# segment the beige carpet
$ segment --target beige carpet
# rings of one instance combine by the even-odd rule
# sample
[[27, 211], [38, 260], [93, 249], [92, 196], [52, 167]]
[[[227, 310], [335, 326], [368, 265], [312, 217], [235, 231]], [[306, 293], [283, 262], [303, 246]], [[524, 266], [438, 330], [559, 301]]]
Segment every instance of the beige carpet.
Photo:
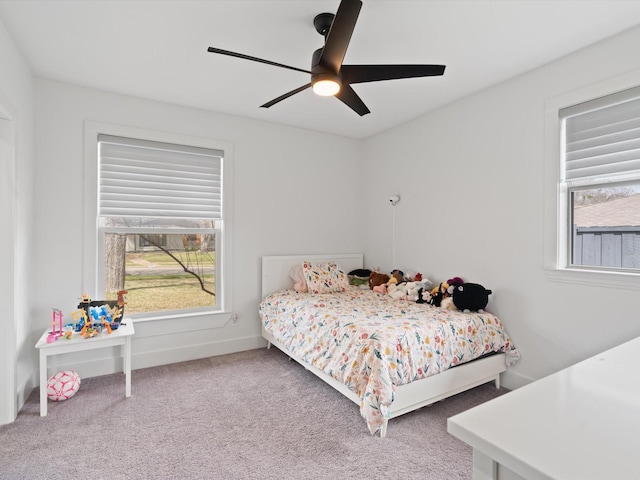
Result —
[[434, 480], [471, 479], [472, 453], [470, 448], [446, 432], [446, 418], [506, 392], [488, 384], [390, 421], [386, 439], [370, 435], [356, 405], [335, 391], [274, 348], [256, 350], [177, 364], [138, 370], [132, 372], [132, 397], [124, 399], [124, 376], [120, 374], [84, 379], [77, 395], [65, 402], [49, 402], [48, 417], [40, 418], [38, 390], [33, 392], [13, 424], [0, 427], [0, 479], [24, 480], [50, 479], [116, 480], [183, 479], [409, 479]]

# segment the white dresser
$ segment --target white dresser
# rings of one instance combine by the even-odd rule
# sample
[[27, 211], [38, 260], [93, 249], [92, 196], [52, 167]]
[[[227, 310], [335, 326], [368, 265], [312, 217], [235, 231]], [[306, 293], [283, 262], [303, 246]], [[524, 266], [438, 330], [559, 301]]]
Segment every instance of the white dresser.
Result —
[[473, 447], [474, 463], [473, 480], [524, 478], [532, 480], [545, 479], [570, 480], [625, 480], [640, 479], [640, 337], [556, 373], [450, 418], [447, 431]]

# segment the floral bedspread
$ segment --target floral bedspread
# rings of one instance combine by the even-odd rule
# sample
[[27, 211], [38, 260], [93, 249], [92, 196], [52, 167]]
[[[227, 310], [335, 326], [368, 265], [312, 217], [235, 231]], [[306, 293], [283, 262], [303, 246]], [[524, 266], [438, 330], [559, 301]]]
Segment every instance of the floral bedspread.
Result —
[[259, 312], [265, 329], [296, 357], [314, 366], [344, 384], [361, 398], [360, 410], [371, 433], [377, 432], [389, 415], [389, 409], [394, 399], [395, 387], [433, 375], [491, 352], [506, 352], [507, 367], [513, 364], [521, 357], [497, 317], [489, 313], [468, 313], [444, 310], [433, 306], [394, 299], [369, 290], [351, 288], [346, 292], [323, 294], [296, 293], [293, 289], [270, 294], [260, 305]]

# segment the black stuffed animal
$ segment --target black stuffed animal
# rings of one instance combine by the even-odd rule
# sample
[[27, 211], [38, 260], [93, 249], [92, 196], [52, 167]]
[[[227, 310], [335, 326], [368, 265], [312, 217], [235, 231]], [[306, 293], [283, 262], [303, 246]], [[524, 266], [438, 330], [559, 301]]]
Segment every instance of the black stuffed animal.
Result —
[[449, 285], [445, 282], [441, 282], [438, 286], [433, 288], [427, 296], [423, 291], [422, 298], [427, 297], [426, 302], [433, 306], [440, 307], [443, 299], [449, 295], [448, 290]]
[[473, 283], [464, 283], [464, 284], [456, 286], [452, 293], [453, 304], [461, 311], [476, 311], [483, 310], [486, 306], [488, 302], [488, 297], [492, 292], [481, 285]]
[[424, 303], [431, 304], [432, 298], [430, 291], [424, 288], [420, 288], [417, 293], [417, 297], [416, 303], [422, 304]]

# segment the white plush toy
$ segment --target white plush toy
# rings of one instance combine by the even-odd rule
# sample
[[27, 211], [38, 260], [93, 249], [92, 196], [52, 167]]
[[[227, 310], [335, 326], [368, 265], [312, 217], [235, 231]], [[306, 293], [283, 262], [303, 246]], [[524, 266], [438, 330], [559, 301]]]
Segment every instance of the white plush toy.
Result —
[[393, 284], [389, 285], [387, 291], [388, 295], [392, 298], [397, 300], [406, 298], [407, 292], [406, 283], [399, 284]]
[[406, 291], [404, 286], [404, 282], [398, 285], [397, 283], [393, 283], [387, 286], [387, 295], [388, 295], [395, 300], [400, 300], [405, 294], [406, 296]]
[[406, 282], [407, 290], [407, 300], [414, 302], [418, 300], [419, 296], [419, 290], [425, 287], [424, 282]]
[[419, 294], [419, 290], [425, 288], [426, 286], [425, 282], [404, 282], [396, 285], [392, 284], [388, 286], [387, 294], [391, 296], [393, 299], [400, 300], [406, 300], [414, 302], [418, 301]]
[[458, 309], [455, 304], [454, 305], [453, 298], [450, 296], [442, 299], [440, 306], [441, 309], [446, 310], [457, 311]]

